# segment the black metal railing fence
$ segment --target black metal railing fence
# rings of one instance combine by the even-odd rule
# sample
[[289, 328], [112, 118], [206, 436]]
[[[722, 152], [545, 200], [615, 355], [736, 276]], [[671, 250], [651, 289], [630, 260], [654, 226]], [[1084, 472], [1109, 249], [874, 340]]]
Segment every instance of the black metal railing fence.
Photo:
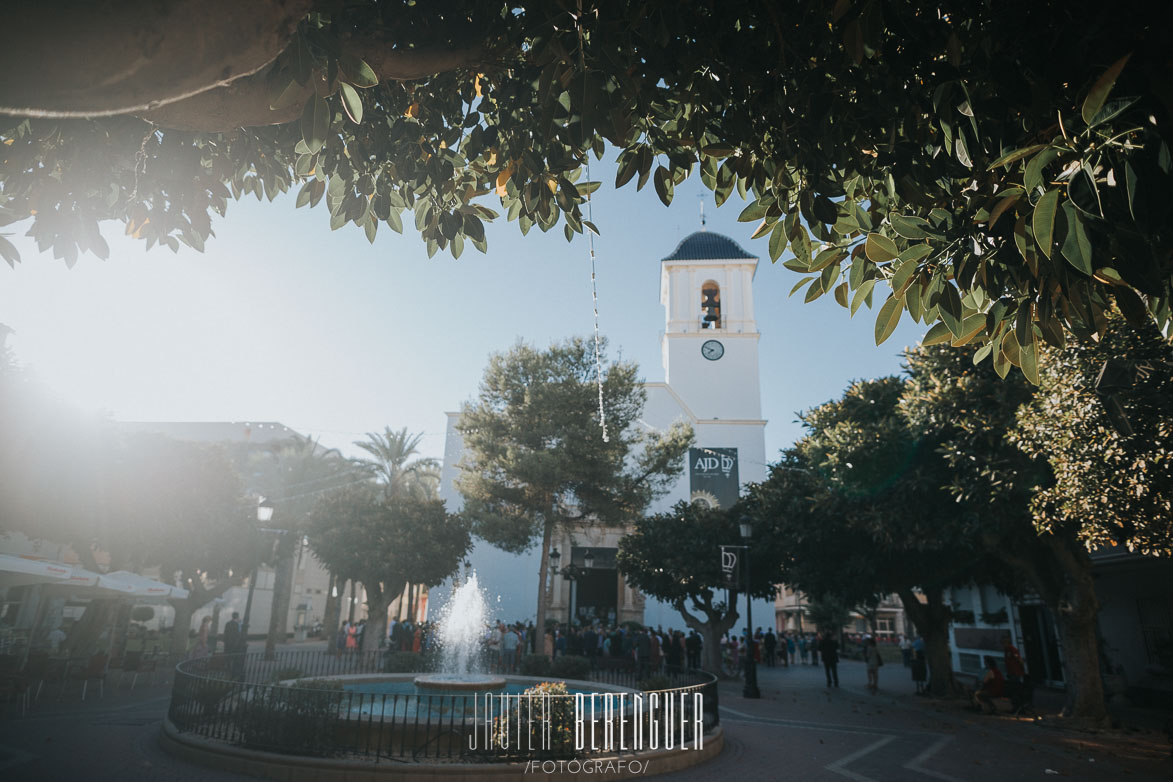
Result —
[[[642, 750], [698, 748], [719, 722], [716, 677], [702, 671], [641, 668], [636, 664], [604, 667], [570, 659], [560, 668], [586, 674], [567, 678], [553, 673], [539, 677], [548, 683], [568, 678], [580, 689], [589, 690], [589, 682], [626, 689], [561, 695], [556, 686], [542, 685], [539, 694], [529, 696], [439, 692], [434, 694], [369, 693], [343, 689], [342, 675], [409, 673], [402, 668], [430, 667], [428, 656], [379, 651], [336, 654], [328, 651], [300, 650], [279, 653], [267, 659], [263, 654], [220, 655], [184, 661], [176, 667], [168, 718], [178, 731], [238, 746], [287, 754], [322, 757], [363, 757], [379, 761], [494, 761], [622, 755]], [[485, 673], [524, 676], [517, 664], [487, 660]]]

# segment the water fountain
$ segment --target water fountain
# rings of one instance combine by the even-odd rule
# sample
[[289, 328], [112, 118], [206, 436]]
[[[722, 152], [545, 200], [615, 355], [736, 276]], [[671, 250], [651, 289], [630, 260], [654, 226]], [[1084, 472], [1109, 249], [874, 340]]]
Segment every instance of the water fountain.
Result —
[[441, 672], [415, 677], [414, 682], [417, 687], [436, 690], [455, 691], [472, 691], [501, 689], [506, 683], [504, 678], [487, 674], [480, 670], [480, 642], [485, 629], [486, 601], [474, 571], [470, 572], [464, 582], [455, 587], [449, 600], [441, 612], [438, 629], [438, 639], [441, 649]]

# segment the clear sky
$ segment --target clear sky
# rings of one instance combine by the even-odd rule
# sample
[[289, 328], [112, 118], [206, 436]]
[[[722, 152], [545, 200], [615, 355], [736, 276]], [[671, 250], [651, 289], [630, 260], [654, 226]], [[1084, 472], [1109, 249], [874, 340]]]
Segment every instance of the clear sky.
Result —
[[[216, 218], [204, 254], [184, 248], [178, 254], [125, 237], [116, 222], [102, 224], [112, 254], [108, 262], [84, 255], [71, 271], [49, 254], [39, 254], [19, 224], [5, 228], [24, 259], [14, 270], [0, 263], [0, 321], [16, 331], [9, 341], [19, 359], [66, 401], [123, 420], [172, 421], [276, 420], [354, 455], [350, 442], [386, 425], [424, 433], [423, 455], [442, 457], [445, 414], [474, 395], [488, 356], [521, 340], [540, 346], [560, 338], [593, 332], [589, 254], [584, 236], [567, 244], [559, 227], [547, 235], [534, 228], [527, 237], [502, 218], [488, 228], [489, 254], [468, 247], [459, 261], [440, 253], [431, 260], [409, 222], [403, 237], [382, 226], [373, 245], [352, 225], [331, 233], [325, 207], [295, 210], [291, 195], [271, 204], [250, 199], [230, 204], [227, 219]], [[593, 176], [605, 183], [594, 196], [600, 328], [610, 342], [610, 356], [636, 360], [647, 380], [662, 380], [660, 341], [665, 316], [659, 301], [659, 264], [685, 235], [699, 229], [699, 202], [703, 192], [709, 229], [729, 236], [762, 260], [755, 281], [767, 454], [771, 459], [798, 436], [795, 412], [838, 395], [850, 380], [899, 372], [901, 347], [917, 342], [924, 327], [904, 322], [883, 346], [873, 344], [874, 311], [862, 310], [853, 319], [827, 295], [811, 305], [787, 296], [800, 275], [769, 262], [765, 240], [748, 241], [755, 225], [735, 222], [744, 204], [735, 196], [719, 210], [695, 175], [677, 188], [672, 208], [662, 207], [652, 188], [613, 190], [614, 167], [609, 161], [592, 165]]]

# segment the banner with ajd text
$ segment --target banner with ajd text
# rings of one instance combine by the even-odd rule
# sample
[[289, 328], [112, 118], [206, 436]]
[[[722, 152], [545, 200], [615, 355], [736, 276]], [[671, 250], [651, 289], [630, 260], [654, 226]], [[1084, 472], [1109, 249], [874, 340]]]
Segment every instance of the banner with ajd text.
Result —
[[735, 504], [739, 497], [738, 448], [702, 448], [690, 448], [689, 455], [690, 485], [690, 501], [706, 503], [711, 507], [728, 508]]

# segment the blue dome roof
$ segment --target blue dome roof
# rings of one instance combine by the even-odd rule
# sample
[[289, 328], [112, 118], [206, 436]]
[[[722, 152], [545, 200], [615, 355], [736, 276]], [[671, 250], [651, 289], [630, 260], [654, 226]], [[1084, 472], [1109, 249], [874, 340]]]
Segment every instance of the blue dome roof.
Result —
[[662, 260], [668, 261], [673, 260], [718, 260], [751, 259], [756, 258], [744, 250], [732, 239], [720, 234], [704, 231], [699, 231], [693, 233], [682, 240], [671, 254]]

